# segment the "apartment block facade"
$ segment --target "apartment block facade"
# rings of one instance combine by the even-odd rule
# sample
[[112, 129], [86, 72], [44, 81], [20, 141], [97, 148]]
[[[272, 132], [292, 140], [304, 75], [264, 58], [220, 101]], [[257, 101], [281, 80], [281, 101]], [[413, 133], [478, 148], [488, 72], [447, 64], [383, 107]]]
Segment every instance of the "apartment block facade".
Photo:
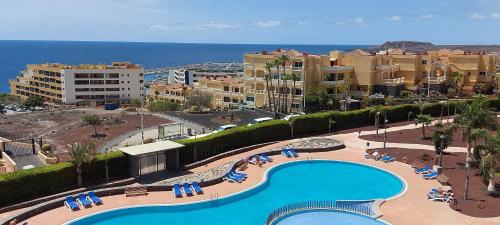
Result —
[[215, 77], [213, 78], [208, 78], [200, 79], [198, 85], [194, 87], [201, 92], [213, 95], [212, 107], [217, 108], [228, 108], [234, 105], [240, 105], [244, 103], [245, 95], [245, 91], [243, 79], [230, 77], [222, 78]]
[[83, 65], [75, 66], [59, 64], [36, 64], [28, 65], [15, 80], [9, 80], [11, 94], [25, 99], [33, 95], [41, 96], [45, 101], [67, 104], [102, 104], [112, 102], [129, 102], [134, 99], [139, 99], [144, 96], [144, 78], [142, 66], [126, 62], [114, 62], [110, 65]]

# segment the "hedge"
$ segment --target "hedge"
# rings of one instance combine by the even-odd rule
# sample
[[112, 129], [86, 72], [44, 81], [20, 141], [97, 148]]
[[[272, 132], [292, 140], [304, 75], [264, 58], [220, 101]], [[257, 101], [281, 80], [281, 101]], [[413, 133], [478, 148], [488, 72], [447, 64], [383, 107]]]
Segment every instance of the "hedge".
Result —
[[[40, 197], [62, 192], [76, 187], [76, 171], [74, 165], [69, 162], [65, 162], [26, 170], [21, 170], [11, 173], [0, 175], [0, 207], [15, 203], [34, 199]], [[121, 152], [113, 152], [104, 154], [98, 154], [92, 162], [85, 164], [82, 174], [85, 185], [97, 183], [105, 180], [105, 161], [108, 161], [110, 178], [120, 178], [129, 176], [128, 167], [128, 160], [125, 154]]]
[[199, 160], [202, 160], [221, 153], [243, 147], [266, 142], [289, 139], [290, 135], [290, 129], [287, 121], [279, 120], [274, 120], [261, 123], [251, 126], [243, 126], [223, 131], [207, 136], [195, 139], [186, 139], [178, 141], [178, 143], [185, 145], [180, 151], [180, 164], [183, 165], [189, 164]]
[[5, 206], [9, 204], [33, 199], [39, 197], [57, 193], [68, 189], [75, 186], [76, 182], [75, 169], [72, 163], [66, 162], [68, 163], [62, 163], [26, 170], [22, 170], [0, 176], [0, 206]]

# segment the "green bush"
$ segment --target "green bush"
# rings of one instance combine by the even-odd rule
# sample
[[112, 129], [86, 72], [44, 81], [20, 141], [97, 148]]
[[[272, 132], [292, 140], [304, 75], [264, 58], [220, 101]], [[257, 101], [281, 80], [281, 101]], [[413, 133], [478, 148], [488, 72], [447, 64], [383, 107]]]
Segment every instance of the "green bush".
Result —
[[157, 100], [159, 101], [154, 101], [150, 103], [149, 102], [148, 109], [152, 112], [158, 112], [175, 111], [179, 110], [179, 104], [175, 102], [172, 102], [164, 100]]
[[[207, 136], [195, 139], [184, 139], [177, 142], [186, 146], [180, 150], [180, 164], [184, 165], [192, 163], [196, 161], [205, 159], [228, 151], [243, 147], [272, 141], [284, 140], [290, 138], [290, 129], [287, 121], [279, 120], [274, 120], [250, 126], [243, 126], [223, 131]], [[196, 160], [194, 153], [196, 147]]]
[[[15, 203], [62, 192], [76, 187], [76, 173], [74, 165], [68, 162], [25, 170], [21, 170], [8, 174], [0, 175], [0, 207]], [[129, 176], [128, 167], [128, 158], [121, 152], [113, 152], [104, 154], [98, 154], [93, 161], [84, 165], [83, 172], [83, 180], [85, 184], [94, 184], [105, 180], [105, 161], [108, 161], [109, 174], [110, 178], [121, 178]]]
[[7, 174], [0, 175], [0, 207], [10, 204], [18, 202], [30, 200], [39, 197], [57, 193], [76, 187], [76, 174], [74, 166], [71, 163], [67, 162], [26, 170], [22, 170]]
[[129, 176], [128, 167], [128, 160], [126, 156], [122, 151], [118, 151], [108, 153], [96, 155], [94, 159], [89, 163], [85, 163], [83, 166], [83, 173], [82, 171], [83, 182], [86, 184], [92, 184], [99, 183], [105, 181], [105, 165], [107, 159], [108, 166], [108, 170], [110, 179], [115, 178], [121, 178]]

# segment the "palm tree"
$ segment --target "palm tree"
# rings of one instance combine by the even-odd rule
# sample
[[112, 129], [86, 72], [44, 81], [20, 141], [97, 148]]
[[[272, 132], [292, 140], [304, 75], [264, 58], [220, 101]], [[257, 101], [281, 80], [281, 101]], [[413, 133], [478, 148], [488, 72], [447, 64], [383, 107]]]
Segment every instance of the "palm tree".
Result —
[[[266, 88], [268, 97], [269, 107], [270, 110], [274, 109], [273, 112], [276, 113], [276, 106], [275, 101], [274, 88], [272, 82], [272, 74], [271, 69], [274, 65], [274, 63], [270, 62], [266, 62], [265, 66], [264, 66], [268, 73], [268, 74], [265, 75], [266, 84]], [[272, 97], [272, 102], [271, 102], [271, 97], [269, 87], [269, 81], [271, 81]], [[271, 103], [274, 105], [274, 108], [271, 108]]]
[[[287, 55], [283, 54], [278, 58], [278, 59], [281, 64], [282, 68], [282, 77], [285, 73], [286, 71], [286, 65], [290, 60], [290, 59]], [[285, 112], [286, 108], [286, 102], [285, 96], [286, 98], [286, 92], [284, 92], [283, 95], [282, 112], [287, 113]], [[286, 91], [286, 87], [284, 87], [283, 91]], [[284, 81], [285, 83], [286, 86], [286, 81]]]
[[426, 135], [425, 134], [425, 126], [428, 126], [432, 121], [432, 117], [430, 115], [426, 115], [420, 114], [421, 115], [417, 115], [417, 119], [419, 123], [422, 123], [421, 138], [424, 139], [425, 139]]
[[292, 111], [292, 103], [293, 105], [296, 89], [296, 82], [299, 81], [300, 81], [300, 76], [298, 74], [294, 73], [292, 73], [289, 78], [290, 78], [290, 79], [293, 83], [292, 91], [291, 96], [290, 111]]
[[497, 163], [500, 159], [500, 132], [496, 132], [495, 136], [487, 136], [484, 140], [484, 144], [476, 146], [477, 149], [482, 151], [484, 156], [481, 161], [480, 168], [481, 175], [483, 175], [488, 181], [488, 185], [487, 189], [490, 193], [495, 191], [495, 183], [494, 179], [496, 171], [496, 167]]
[[452, 125], [448, 128], [452, 131], [460, 131], [462, 136], [462, 140], [467, 142], [467, 154], [466, 167], [469, 168], [469, 161], [471, 153], [471, 149], [475, 146], [473, 145], [484, 136], [484, 129], [496, 130], [497, 126], [496, 119], [496, 115], [493, 111], [489, 109], [487, 99], [481, 97], [477, 97], [469, 104], [464, 103], [458, 106], [460, 108], [459, 113], [455, 118]]
[[[275, 58], [274, 64], [276, 67], [277, 72], [276, 72], [278, 76], [277, 82], [278, 94], [278, 101], [277, 110], [280, 111], [281, 107], [281, 98], [282, 90], [280, 86], [281, 76], [279, 72], [279, 68], [281, 64], [281, 63], [278, 57], [276, 60]], [[275, 103], [276, 105], [276, 102]]]
[[95, 150], [95, 146], [92, 144], [82, 145], [79, 143], [75, 143], [70, 146], [69, 153], [72, 158], [71, 162], [75, 165], [76, 169], [77, 177], [77, 183], [80, 188], [82, 185], [82, 169], [83, 171], [82, 165], [87, 162], [90, 162], [94, 157], [96, 153]]
[[458, 91], [460, 95], [462, 92], [462, 87], [464, 87], [460, 84], [463, 82], [464, 74], [463, 74], [459, 72], [453, 72], [452, 75], [452, 77], [455, 83], [455, 87]]
[[154, 93], [155, 97], [155, 101], [159, 100], [158, 99], [158, 97], [160, 93], [158, 90], [155, 90]]
[[284, 93], [283, 96], [283, 110], [282, 110], [286, 115], [288, 108], [288, 91], [289, 93], [288, 85], [287, 81], [290, 80], [290, 74], [288, 74], [284, 73], [282, 78], [283, 82]]

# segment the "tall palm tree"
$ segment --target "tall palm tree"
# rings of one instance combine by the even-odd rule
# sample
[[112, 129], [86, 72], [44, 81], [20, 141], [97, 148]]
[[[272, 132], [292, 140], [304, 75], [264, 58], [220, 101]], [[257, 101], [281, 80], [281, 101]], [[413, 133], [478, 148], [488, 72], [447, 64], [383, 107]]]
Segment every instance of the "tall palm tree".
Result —
[[428, 126], [432, 121], [432, 117], [429, 115], [425, 115], [419, 114], [421, 115], [417, 115], [417, 119], [419, 123], [422, 123], [421, 138], [424, 139], [425, 139], [426, 135], [425, 134], [425, 126]]
[[463, 85], [460, 84], [463, 82], [464, 74], [463, 74], [459, 72], [453, 72], [452, 75], [452, 77], [455, 83], [455, 87], [459, 93], [460, 95], [462, 92]]
[[[270, 110], [273, 110], [274, 113], [276, 113], [276, 105], [275, 100], [274, 89], [272, 81], [272, 74], [271, 70], [274, 65], [274, 63], [272, 62], [266, 62], [265, 66], [264, 66], [267, 71], [267, 73], [269, 74], [265, 75], [266, 84], [266, 88], [268, 97], [269, 107]], [[272, 95], [272, 103], [271, 101], [271, 97], [269, 87], [269, 82], [271, 83]], [[271, 104], [273, 104], [273, 108], [271, 108]]]
[[299, 81], [300, 81], [300, 75], [296, 74], [297, 73], [292, 73], [289, 78], [290, 78], [290, 79], [293, 83], [292, 89], [291, 96], [290, 111], [292, 111], [292, 103], [293, 105], [296, 89], [296, 82]]
[[286, 114], [288, 110], [288, 95], [289, 91], [288, 86], [288, 80], [290, 80], [290, 74], [284, 73], [282, 78], [283, 82], [283, 87], [284, 91], [283, 98], [283, 109], [282, 111]]
[[[277, 85], [278, 91], [277, 89], [278, 95], [278, 99], [277, 110], [280, 111], [281, 107], [281, 98], [282, 90], [280, 85], [281, 77], [279, 68], [281, 64], [281, 63], [278, 57], [276, 60], [275, 58], [274, 64], [276, 67], [277, 72], [276, 72], [278, 77], [277, 81]], [[275, 103], [276, 105], [276, 102]]]
[[468, 104], [464, 103], [459, 106], [459, 114], [455, 118], [452, 125], [448, 128], [452, 131], [460, 131], [462, 136], [462, 140], [467, 142], [467, 154], [466, 167], [469, 167], [469, 161], [471, 154], [471, 149], [476, 146], [473, 145], [484, 136], [484, 132], [480, 129], [496, 130], [497, 126], [496, 119], [496, 114], [490, 109], [486, 98], [478, 97]]
[[75, 143], [70, 146], [69, 153], [72, 158], [72, 162], [76, 168], [77, 178], [77, 183], [80, 188], [82, 185], [82, 175], [83, 167], [82, 167], [84, 163], [89, 162], [93, 159], [96, 153], [95, 148], [95, 146], [91, 144], [83, 145], [79, 143]]
[[481, 161], [480, 168], [481, 175], [483, 175], [488, 181], [488, 186], [487, 190], [490, 192], [495, 192], [495, 183], [494, 179], [496, 171], [497, 162], [500, 162], [500, 132], [497, 131], [495, 135], [491, 136], [486, 136], [482, 145], [475, 146], [476, 148], [482, 152], [484, 156]]
[[[282, 68], [282, 77], [285, 74], [286, 70], [286, 65], [290, 60], [290, 59], [287, 55], [283, 54], [278, 58], [278, 59], [281, 64]], [[285, 113], [286, 107], [286, 87], [285, 87], [282, 89], [284, 93], [283, 94], [282, 112]], [[286, 79], [284, 82], [285, 86], [286, 84]]]

